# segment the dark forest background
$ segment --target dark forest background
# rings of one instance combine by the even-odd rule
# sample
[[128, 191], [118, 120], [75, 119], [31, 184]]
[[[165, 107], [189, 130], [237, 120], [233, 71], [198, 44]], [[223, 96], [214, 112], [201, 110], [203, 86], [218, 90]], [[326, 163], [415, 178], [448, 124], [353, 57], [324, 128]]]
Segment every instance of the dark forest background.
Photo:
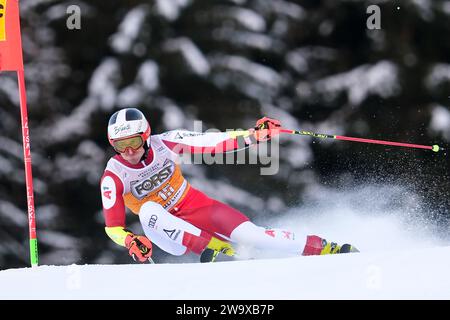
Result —
[[[250, 128], [261, 116], [278, 117], [286, 127], [324, 133], [424, 144], [447, 146], [450, 139], [450, 1], [425, 1], [248, 0], [70, 1], [20, 0], [21, 21], [29, 115], [40, 264], [130, 263], [130, 259], [125, 249], [114, 244], [103, 231], [99, 181], [108, 158], [113, 154], [106, 137], [107, 120], [115, 110], [125, 107], [138, 107], [147, 115], [154, 133], [180, 128], [193, 129], [193, 120], [203, 120], [204, 129]], [[448, 154], [339, 141], [318, 141], [310, 138], [281, 136], [280, 173], [272, 176], [260, 176], [258, 165], [186, 166], [185, 174], [192, 184], [218, 199], [227, 202], [253, 217], [263, 214], [274, 216], [303, 203], [305, 194], [315, 186], [324, 185], [335, 188], [368, 183], [392, 183], [407, 186], [424, 200], [437, 220], [448, 221], [450, 180]], [[0, 269], [29, 266], [28, 233], [19, 105], [16, 76], [12, 73], [2, 73], [0, 79]], [[69, 30], [66, 25], [69, 5], [77, 5], [81, 10], [81, 29]], [[381, 8], [381, 29], [367, 29], [368, 6], [376, 4]], [[139, 232], [138, 218], [128, 215], [129, 228]]]

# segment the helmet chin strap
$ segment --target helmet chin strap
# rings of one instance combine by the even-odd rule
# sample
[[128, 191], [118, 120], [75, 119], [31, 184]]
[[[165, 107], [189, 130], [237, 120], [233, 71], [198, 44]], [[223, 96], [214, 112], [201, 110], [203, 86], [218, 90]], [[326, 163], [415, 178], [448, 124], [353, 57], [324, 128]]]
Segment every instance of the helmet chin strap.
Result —
[[145, 151], [143, 155], [140, 160], [141, 161], [145, 161], [148, 155], [149, 149], [150, 149], [147, 141], [145, 141], [143, 147]]

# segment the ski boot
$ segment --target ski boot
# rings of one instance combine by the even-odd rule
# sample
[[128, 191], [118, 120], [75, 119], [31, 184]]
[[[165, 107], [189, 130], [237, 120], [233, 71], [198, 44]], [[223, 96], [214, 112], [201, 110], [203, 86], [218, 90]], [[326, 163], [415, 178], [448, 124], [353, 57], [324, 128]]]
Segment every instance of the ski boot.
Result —
[[342, 245], [339, 251], [339, 253], [351, 253], [360, 252], [356, 247], [350, 244], [346, 244]]
[[302, 255], [306, 256], [309, 255], [317, 255], [334, 254], [345, 253], [356, 252], [360, 251], [350, 244], [345, 244], [341, 246], [334, 242], [329, 242], [326, 240], [317, 236], [307, 236], [307, 241]]
[[200, 256], [200, 262], [203, 263], [210, 262], [214, 262], [219, 254], [220, 253], [224, 254], [228, 256], [234, 256], [235, 252], [232, 246], [228, 243], [218, 239], [214, 237], [212, 237], [206, 248], [203, 251]]

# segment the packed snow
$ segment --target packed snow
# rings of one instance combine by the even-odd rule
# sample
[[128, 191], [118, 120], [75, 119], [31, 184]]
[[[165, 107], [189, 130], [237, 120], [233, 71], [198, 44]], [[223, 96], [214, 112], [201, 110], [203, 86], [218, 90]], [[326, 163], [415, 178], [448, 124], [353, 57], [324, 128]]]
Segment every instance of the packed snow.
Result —
[[[351, 242], [360, 249], [361, 253], [321, 256], [283, 256], [278, 252], [258, 252], [239, 246], [236, 261], [227, 261], [225, 257], [214, 263], [200, 264], [196, 256], [161, 259], [155, 264], [41, 266], [34, 268], [12, 269], [0, 271], [0, 299], [133, 299], [138, 295], [141, 299], [190, 300], [285, 299], [450, 299], [450, 246], [448, 236], [441, 232], [437, 223], [427, 219], [428, 210], [416, 195], [402, 187], [367, 185], [354, 190], [314, 189], [306, 191], [306, 205], [292, 209], [280, 217], [264, 217], [264, 210], [256, 221], [261, 226], [265, 222], [274, 227], [284, 227], [295, 231], [297, 235], [318, 234], [338, 243]], [[70, 246], [71, 239], [67, 238], [63, 246]], [[406, 201], [400, 202], [400, 193]]]
[[410, 247], [384, 252], [373, 252], [327, 256], [299, 257], [291, 258], [211, 263], [207, 264], [194, 263], [174, 264], [41, 266], [33, 268], [0, 271], [0, 299], [135, 299], [136, 295], [141, 299], [198, 299], [205, 300], [228, 299], [368, 299], [450, 299], [450, 294], [450, 246], [421, 249]]

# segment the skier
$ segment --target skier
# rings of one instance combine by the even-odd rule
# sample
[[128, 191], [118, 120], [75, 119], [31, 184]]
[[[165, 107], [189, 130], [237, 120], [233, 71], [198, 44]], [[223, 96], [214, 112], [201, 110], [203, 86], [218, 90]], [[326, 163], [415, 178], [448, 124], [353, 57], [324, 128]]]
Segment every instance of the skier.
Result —
[[[255, 129], [249, 129], [248, 134], [228, 132], [203, 133], [180, 130], [175, 130], [152, 136], [150, 126], [142, 112], [135, 108], [125, 108], [116, 112], [110, 117], [108, 125], [108, 139], [117, 154], [109, 160], [101, 180], [101, 191], [106, 233], [116, 243], [127, 248], [134, 260], [144, 262], [152, 256], [152, 242], [165, 251], [173, 255], [182, 255], [191, 251], [201, 256], [201, 262], [213, 261], [219, 252], [232, 257], [235, 252], [232, 244], [240, 244], [262, 249], [269, 249], [301, 255], [317, 255], [347, 252], [355, 250], [347, 244], [341, 246], [313, 234], [303, 238], [288, 230], [268, 229], [255, 225], [241, 212], [208, 196], [202, 192], [192, 187], [183, 176], [177, 161], [181, 153], [219, 153], [236, 150], [270, 139], [278, 133], [276, 129], [281, 127], [280, 121], [265, 117], [257, 121]], [[145, 235], [138, 235], [126, 229], [125, 218], [125, 206], [138, 215]]]

